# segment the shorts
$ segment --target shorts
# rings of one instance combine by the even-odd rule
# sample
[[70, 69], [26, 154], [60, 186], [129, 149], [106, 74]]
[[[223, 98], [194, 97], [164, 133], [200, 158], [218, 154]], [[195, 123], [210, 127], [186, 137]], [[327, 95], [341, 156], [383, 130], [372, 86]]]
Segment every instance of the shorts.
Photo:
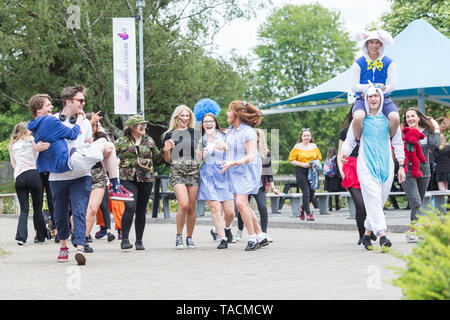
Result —
[[72, 176], [80, 174], [80, 175], [91, 171], [91, 168], [98, 162], [103, 161], [103, 153], [96, 147], [90, 144], [79, 147], [75, 147], [70, 150], [70, 155], [69, 159], [68, 164], [71, 170], [66, 173]]
[[95, 189], [105, 189], [107, 185], [108, 180], [105, 171], [102, 166], [97, 168], [92, 168], [91, 172], [92, 180], [92, 190]]
[[200, 180], [200, 172], [198, 163], [193, 160], [181, 160], [172, 163], [169, 176], [169, 181], [172, 187], [178, 184], [183, 184], [187, 186], [199, 186]]
[[[383, 107], [382, 111], [385, 116], [388, 117], [389, 113], [394, 112], [398, 112], [398, 109], [394, 102], [390, 99], [390, 97], [385, 95], [384, 98]], [[366, 113], [366, 110], [365, 106], [364, 99], [360, 98], [357, 98], [354, 104], [353, 110], [352, 113], [353, 113], [358, 110], [362, 110]]]

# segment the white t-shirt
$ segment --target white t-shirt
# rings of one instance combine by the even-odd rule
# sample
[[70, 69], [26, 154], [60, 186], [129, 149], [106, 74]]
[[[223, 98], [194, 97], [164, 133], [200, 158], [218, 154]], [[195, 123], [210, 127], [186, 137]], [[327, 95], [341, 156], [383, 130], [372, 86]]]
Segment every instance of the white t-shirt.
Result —
[[[78, 139], [72, 140], [66, 139], [69, 150], [70, 151], [74, 146], [75, 148], [85, 146], [92, 137], [92, 127], [90, 122], [88, 119], [84, 119], [80, 126], [80, 133], [77, 138]], [[73, 180], [85, 176], [91, 176], [91, 170], [86, 170], [84, 173], [73, 175], [67, 172], [65, 173], [50, 173], [49, 177], [49, 181], [69, 180]], [[71, 128], [75, 125], [69, 122], [69, 119], [66, 119], [63, 124], [70, 128]], [[59, 119], [59, 113], [52, 115]]]
[[36, 169], [36, 161], [38, 153], [33, 149], [33, 138], [31, 137], [27, 139], [21, 139], [15, 142], [11, 147], [11, 160], [14, 161], [14, 177], [15, 179], [22, 173], [26, 171]]

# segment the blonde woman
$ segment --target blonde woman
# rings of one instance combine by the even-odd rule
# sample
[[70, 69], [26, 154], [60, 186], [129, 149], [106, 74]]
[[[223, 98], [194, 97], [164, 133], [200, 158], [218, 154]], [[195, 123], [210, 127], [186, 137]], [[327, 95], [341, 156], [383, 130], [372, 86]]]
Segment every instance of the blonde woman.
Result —
[[192, 239], [192, 236], [196, 221], [196, 215], [195, 210], [200, 178], [198, 163], [195, 159], [195, 146], [201, 137], [200, 133], [194, 130], [194, 123], [195, 117], [191, 109], [184, 105], [179, 105], [173, 112], [169, 124], [169, 128], [163, 135], [162, 141], [164, 145], [164, 160], [171, 164], [169, 177], [169, 181], [173, 188], [178, 204], [178, 209], [176, 219], [177, 230], [176, 241], [176, 249], [183, 249], [184, 245], [182, 235], [185, 224], [187, 231], [186, 246], [189, 248], [195, 248], [196, 246]]
[[51, 240], [51, 236], [47, 230], [42, 212], [43, 197], [40, 176], [36, 168], [36, 160], [38, 152], [46, 150], [50, 144], [41, 142], [36, 145], [33, 140], [31, 133], [27, 128], [27, 122], [20, 122], [14, 127], [8, 147], [10, 156], [10, 160], [14, 170], [15, 188], [20, 205], [21, 210], [15, 239], [17, 240], [18, 245], [23, 245], [27, 242], [28, 232], [27, 224], [29, 211], [29, 194], [31, 194], [33, 207], [33, 221], [36, 234], [35, 242], [44, 242], [46, 237]]

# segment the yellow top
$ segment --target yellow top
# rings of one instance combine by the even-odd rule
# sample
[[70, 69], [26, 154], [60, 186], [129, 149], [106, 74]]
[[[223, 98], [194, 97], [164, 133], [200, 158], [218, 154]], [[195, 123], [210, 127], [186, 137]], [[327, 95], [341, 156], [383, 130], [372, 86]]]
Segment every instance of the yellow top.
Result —
[[311, 150], [302, 150], [295, 148], [292, 149], [289, 155], [289, 160], [290, 162], [294, 160], [300, 162], [304, 163], [308, 163], [313, 160], [322, 160], [322, 158], [320, 150], [317, 147]]

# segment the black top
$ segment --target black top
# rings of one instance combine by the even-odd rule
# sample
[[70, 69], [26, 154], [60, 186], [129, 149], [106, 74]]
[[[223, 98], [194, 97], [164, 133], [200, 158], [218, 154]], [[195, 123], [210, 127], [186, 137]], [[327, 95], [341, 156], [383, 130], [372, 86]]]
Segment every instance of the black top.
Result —
[[168, 132], [165, 134], [162, 140], [163, 146], [166, 140], [170, 139], [174, 139], [175, 145], [171, 153], [171, 157], [172, 161], [180, 159], [194, 159], [195, 153], [196, 140], [198, 141], [201, 137], [200, 132], [196, 131], [192, 128], [188, 128], [187, 130], [176, 130]]
[[[347, 137], [347, 133], [349, 128], [345, 128], [341, 131], [339, 139], [343, 141], [345, 141], [346, 137]], [[358, 141], [357, 144], [355, 148], [354, 148], [352, 152], [349, 156], [352, 157], [358, 157], [359, 145], [360, 145]]]
[[438, 156], [436, 159], [436, 172], [439, 173], [443, 173], [450, 172], [450, 144], [446, 144], [443, 149], [438, 151]]

